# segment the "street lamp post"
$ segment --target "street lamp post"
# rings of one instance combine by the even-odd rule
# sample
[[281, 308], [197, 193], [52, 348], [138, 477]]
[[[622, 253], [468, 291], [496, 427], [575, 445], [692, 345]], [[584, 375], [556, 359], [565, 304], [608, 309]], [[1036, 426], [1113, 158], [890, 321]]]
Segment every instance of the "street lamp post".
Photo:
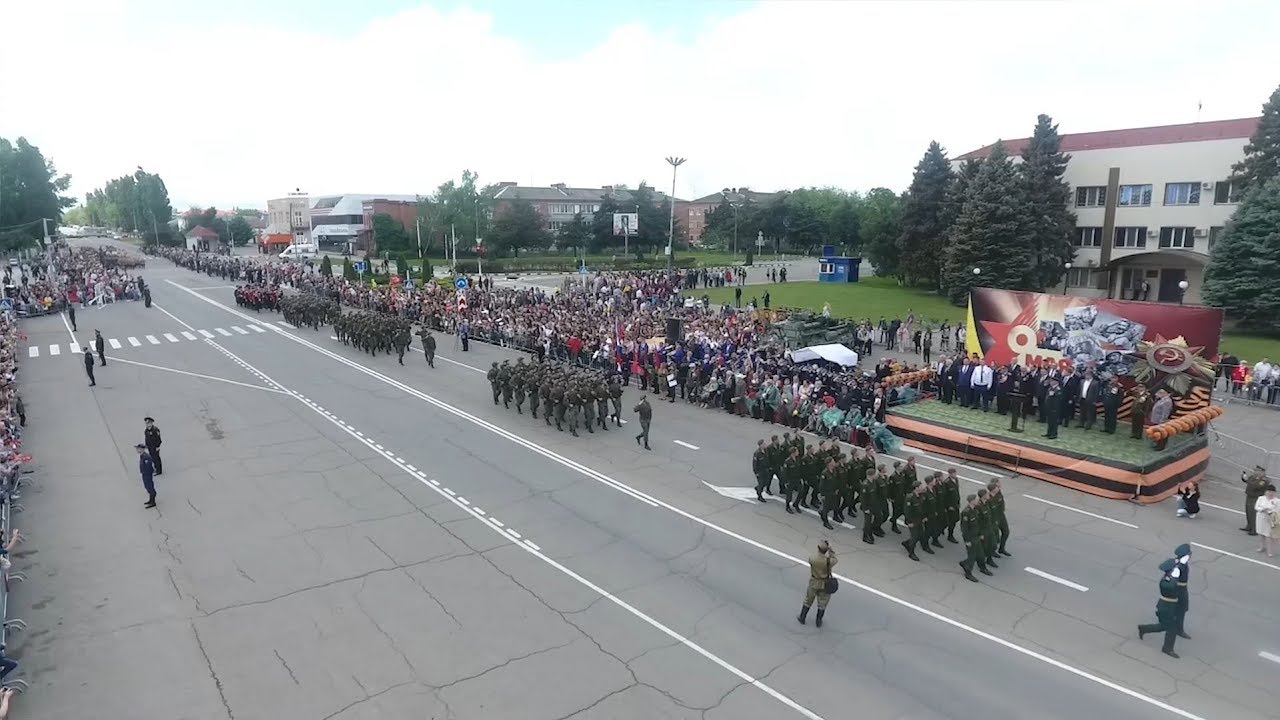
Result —
[[1178, 282], [1178, 286], [1179, 290], [1179, 304], [1183, 304], [1184, 298], [1186, 292], [1189, 287], [1189, 283], [1185, 279]]
[[1074, 265], [1070, 262], [1067, 262], [1063, 265], [1067, 272], [1064, 278], [1063, 287], [1063, 296], [1067, 295], [1067, 289], [1070, 279], [1070, 271]]
[[735, 262], [738, 251], [738, 241], [739, 213], [738, 213], [741, 203], [733, 203], [732, 205], [734, 212], [734, 226], [733, 251]]
[[668, 270], [672, 267], [672, 257], [674, 229], [675, 199], [677, 170], [680, 165], [688, 159], [674, 156], [667, 156], [666, 161], [673, 167], [673, 172], [672, 191], [669, 199], [671, 204], [669, 223], [669, 231], [667, 247], [666, 249]]

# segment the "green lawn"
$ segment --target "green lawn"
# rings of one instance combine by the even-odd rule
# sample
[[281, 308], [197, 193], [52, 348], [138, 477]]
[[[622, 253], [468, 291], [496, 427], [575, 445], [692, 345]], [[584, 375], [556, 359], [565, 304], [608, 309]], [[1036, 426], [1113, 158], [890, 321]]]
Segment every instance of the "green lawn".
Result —
[[[741, 265], [745, 260], [745, 252], [740, 252], [735, 258], [732, 252], [701, 251], [684, 251], [676, 250], [676, 258], [696, 258], [700, 266], [708, 267]], [[578, 260], [573, 254], [538, 254], [520, 255], [518, 262], [528, 263], [538, 259], [547, 259], [561, 261]], [[588, 266], [601, 262], [608, 262], [614, 259], [614, 254], [593, 254], [586, 257]], [[771, 254], [756, 257], [759, 263], [774, 262], [775, 256]], [[428, 257], [433, 265], [440, 265], [446, 262], [443, 257]], [[419, 259], [409, 258], [412, 263], [419, 263]], [[661, 253], [651, 258], [660, 258], [664, 257]], [[499, 260], [515, 260], [512, 258], [499, 258]], [[621, 251], [616, 256], [622, 258]], [[461, 260], [470, 260], [465, 257]], [[797, 256], [791, 256], [793, 260]]]
[[[825, 303], [830, 302], [833, 317], [877, 320], [881, 317], [905, 319], [913, 310], [917, 319], [937, 324], [945, 319], [954, 324], [964, 321], [965, 309], [953, 305], [944, 297], [922, 289], [900, 286], [893, 278], [869, 277], [855, 283], [844, 284], [809, 282], [794, 282], [744, 286], [743, 291], [743, 305], [753, 298], [760, 299], [766, 290], [770, 293], [770, 307], [775, 308], [805, 308], [820, 311]], [[734, 288], [718, 288], [705, 291], [713, 302], [734, 302]]]
[[1233, 332], [1224, 332], [1221, 347], [1223, 353], [1230, 352], [1250, 364], [1256, 363], [1265, 357], [1273, 361], [1280, 359], [1280, 338], [1251, 335]]

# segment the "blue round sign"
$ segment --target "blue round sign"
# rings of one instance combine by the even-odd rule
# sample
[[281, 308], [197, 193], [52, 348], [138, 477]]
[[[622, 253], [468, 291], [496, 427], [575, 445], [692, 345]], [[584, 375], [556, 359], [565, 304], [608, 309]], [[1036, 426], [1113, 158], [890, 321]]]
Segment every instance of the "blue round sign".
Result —
[[455, 280], [455, 284], [456, 288], [460, 290], [464, 290], [468, 288], [468, 282], [466, 278], [460, 277]]

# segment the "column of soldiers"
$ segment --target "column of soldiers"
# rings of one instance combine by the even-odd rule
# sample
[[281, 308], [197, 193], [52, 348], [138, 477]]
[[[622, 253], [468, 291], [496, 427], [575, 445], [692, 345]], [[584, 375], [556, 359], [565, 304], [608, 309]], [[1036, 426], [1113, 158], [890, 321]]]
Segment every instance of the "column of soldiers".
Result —
[[282, 313], [285, 321], [297, 327], [308, 327], [318, 331], [322, 325], [338, 322], [341, 315], [340, 307], [336, 301], [317, 295], [309, 294], [285, 295], [279, 300], [278, 308]]
[[562, 431], [567, 430], [577, 438], [580, 421], [586, 432], [594, 434], [596, 427], [607, 432], [610, 419], [619, 427], [621, 423], [623, 385], [619, 375], [606, 376], [602, 371], [548, 361], [526, 363], [522, 356], [513, 365], [510, 360], [493, 363], [487, 374], [494, 404], [501, 404], [509, 410], [513, 403], [518, 414], [523, 414], [524, 403], [528, 398], [531, 416], [536, 419], [540, 408], [545, 423]]
[[404, 365], [404, 355], [411, 342], [411, 323], [407, 320], [391, 315], [363, 310], [357, 310], [339, 314], [333, 322], [335, 334], [341, 342], [374, 355], [382, 353], [397, 353], [399, 364]]
[[[781, 438], [775, 434], [769, 441], [759, 440], [752, 460], [758, 501], [766, 503], [765, 494], [773, 495], [772, 482], [776, 476], [786, 512], [795, 514], [807, 507], [817, 513], [825, 528], [835, 530], [832, 521], [839, 523], [863, 513], [862, 540], [869, 545], [886, 536], [885, 523], [893, 533], [907, 536], [901, 543], [911, 560], [920, 561], [916, 549], [935, 555], [935, 548], [944, 548], [942, 538], [965, 547], [967, 557], [959, 563], [967, 579], [977, 582], [973, 569], [990, 576], [999, 555], [1012, 556], [1006, 549], [1009, 532], [1004, 497], [997, 480], [967, 498], [962, 509], [959, 479], [955, 468], [920, 476], [914, 458], [893, 463], [891, 472], [871, 449], [855, 448], [851, 456], [844, 453], [837, 442], [824, 439], [809, 445], [800, 434], [784, 433]], [[957, 525], [961, 532], [961, 540], [956, 538]]]

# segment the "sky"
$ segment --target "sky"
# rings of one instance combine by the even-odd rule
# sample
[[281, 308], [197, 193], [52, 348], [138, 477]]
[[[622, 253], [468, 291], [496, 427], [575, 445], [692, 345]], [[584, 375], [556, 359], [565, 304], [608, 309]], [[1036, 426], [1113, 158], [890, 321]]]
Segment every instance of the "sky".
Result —
[[1051, 115], [1064, 133], [1254, 116], [1280, 80], [1280, 1], [1162, 2], [849, 0], [752, 2], [744, 0], [205, 0], [18, 0], [4, 8], [5, 42], [0, 44], [0, 137], [26, 136], [67, 173], [78, 196], [140, 166], [165, 178], [174, 206], [259, 207], [289, 192], [425, 194], [470, 168], [482, 181], [589, 187], [645, 181], [665, 191], [672, 187], [667, 155], [687, 157], [677, 176], [676, 196], [690, 199], [733, 186], [766, 191], [811, 186], [904, 189], [930, 140], [938, 140], [955, 156], [997, 140], [1027, 136], [1040, 112]]

